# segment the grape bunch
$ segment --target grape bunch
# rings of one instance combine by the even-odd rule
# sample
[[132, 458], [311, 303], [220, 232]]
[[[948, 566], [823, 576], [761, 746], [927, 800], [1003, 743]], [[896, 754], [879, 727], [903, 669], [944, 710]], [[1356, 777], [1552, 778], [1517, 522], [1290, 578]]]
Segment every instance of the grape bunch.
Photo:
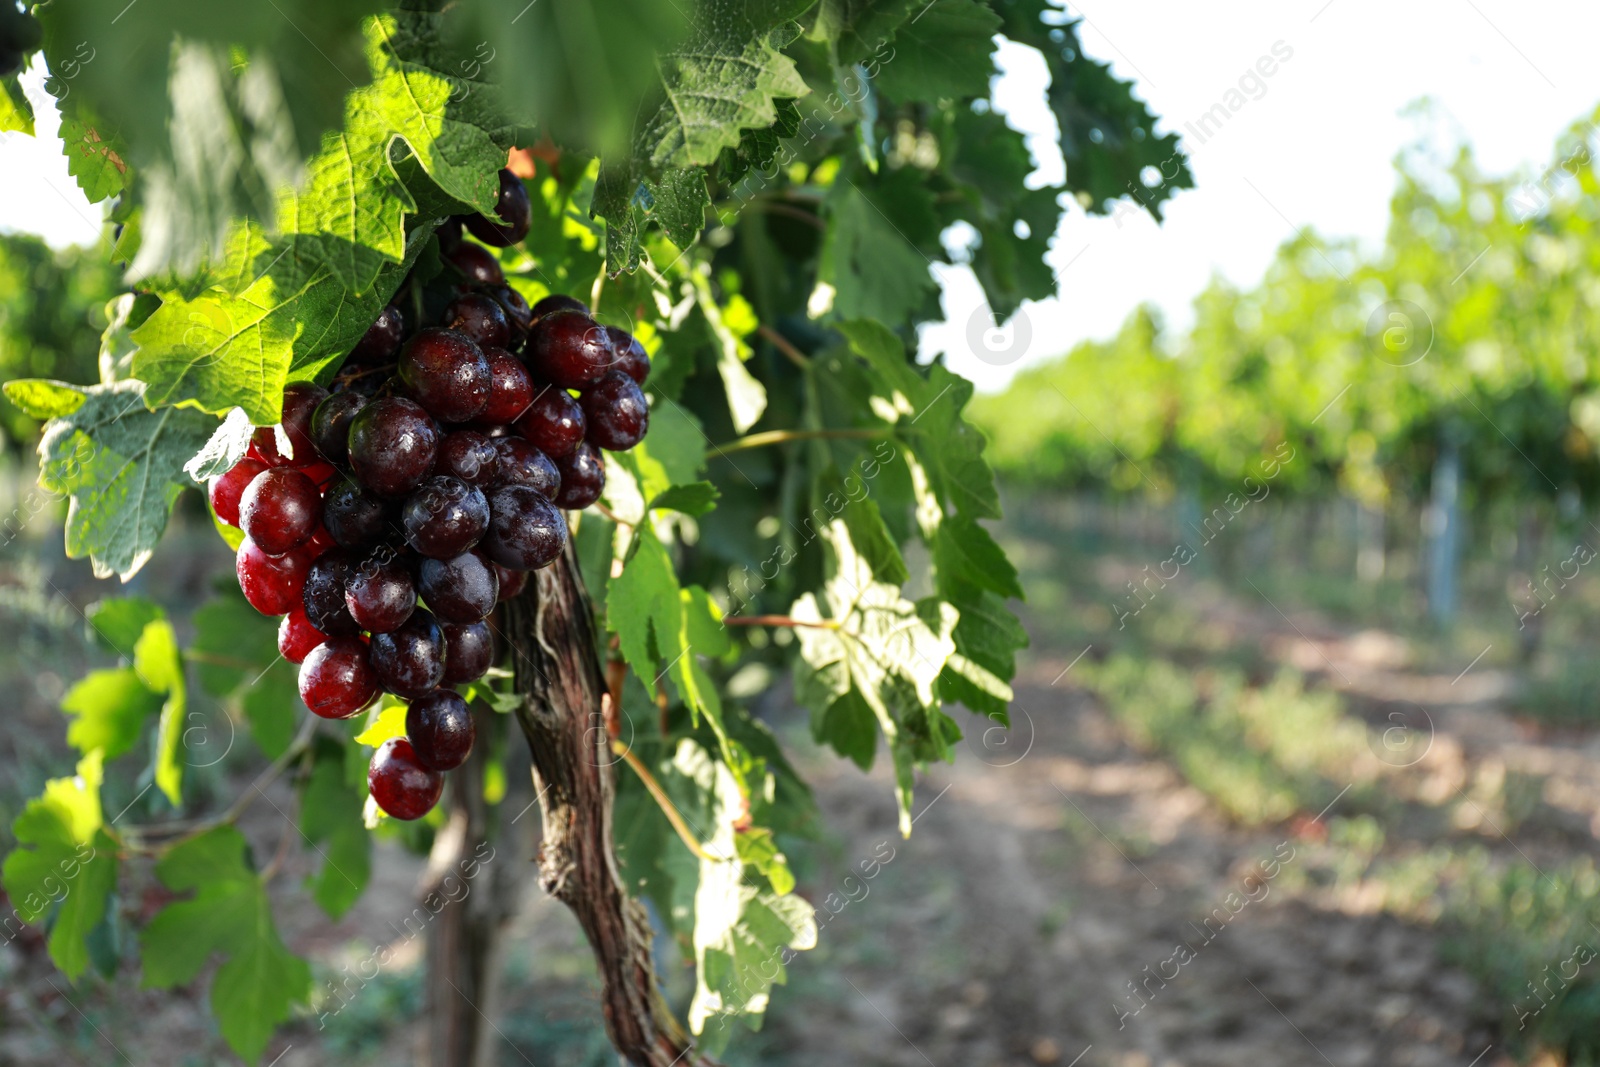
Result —
[[[492, 617], [498, 603], [522, 594], [532, 571], [550, 564], [563, 552], [569, 531], [564, 509], [584, 509], [598, 500], [606, 478], [598, 449], [627, 450], [644, 438], [650, 413], [641, 387], [651, 364], [640, 343], [627, 331], [597, 323], [581, 300], [553, 294], [530, 306], [506, 281], [496, 256], [460, 231], [494, 245], [511, 245], [527, 233], [528, 201], [520, 181], [503, 171], [498, 219], [453, 220], [440, 228], [441, 251], [455, 270], [423, 292], [409, 280], [352, 350], [330, 388], [298, 381], [284, 389], [281, 426], [258, 428], [244, 457], [208, 485], [211, 505], [219, 520], [246, 534], [237, 551], [237, 577], [246, 599], [262, 614], [283, 616], [277, 641], [283, 657], [300, 666], [299, 693], [311, 712], [331, 720], [355, 717], [386, 691], [407, 700], [406, 734], [383, 743], [370, 762], [369, 785], [374, 801], [394, 818], [414, 819], [426, 814], [442, 795], [443, 773], [467, 760], [475, 731], [468, 704], [454, 688], [482, 677], [497, 658]], [[440, 309], [411, 331], [401, 306]]]

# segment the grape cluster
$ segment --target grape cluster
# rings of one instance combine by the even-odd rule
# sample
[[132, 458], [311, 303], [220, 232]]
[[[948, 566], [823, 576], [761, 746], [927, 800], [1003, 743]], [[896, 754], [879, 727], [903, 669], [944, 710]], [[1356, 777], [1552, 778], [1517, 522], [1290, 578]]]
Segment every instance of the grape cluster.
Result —
[[279, 650], [300, 667], [299, 694], [313, 713], [333, 720], [356, 716], [386, 690], [408, 701], [405, 734], [381, 745], [369, 766], [369, 786], [376, 803], [394, 818], [418, 819], [439, 800], [444, 772], [460, 765], [471, 751], [475, 727], [467, 703], [452, 687], [483, 677], [497, 655], [491, 617], [498, 603], [523, 593], [531, 571], [549, 565], [563, 552], [569, 532], [563, 509], [583, 509], [598, 500], [606, 477], [598, 449], [628, 450], [646, 435], [649, 411], [642, 388], [650, 360], [628, 332], [596, 323], [581, 300], [551, 295], [531, 306], [506, 283], [498, 261], [484, 246], [464, 239], [461, 228], [492, 244], [509, 244], [526, 234], [529, 204], [520, 182], [503, 172], [499, 220], [454, 220], [440, 229], [442, 252], [459, 273], [429, 323], [411, 331], [397, 305], [388, 305], [349, 355], [331, 389], [303, 381], [285, 387], [281, 426], [257, 429], [244, 458], [209, 484], [210, 503], [219, 520], [243, 530], [236, 571], [244, 596], [261, 613], [281, 616]]

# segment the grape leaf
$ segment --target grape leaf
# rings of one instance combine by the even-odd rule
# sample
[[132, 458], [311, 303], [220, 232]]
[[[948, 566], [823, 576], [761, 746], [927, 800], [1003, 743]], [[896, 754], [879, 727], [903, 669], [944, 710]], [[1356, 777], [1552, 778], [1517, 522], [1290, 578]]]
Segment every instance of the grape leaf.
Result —
[[[833, 312], [842, 319], [872, 319], [899, 324], [924, 304], [937, 287], [930, 273], [930, 261], [882, 206], [851, 180], [843, 175], [831, 190], [826, 201], [828, 220], [817, 275], [819, 283], [831, 287]], [[918, 195], [928, 198], [927, 190], [918, 190]]]
[[93, 640], [102, 648], [131, 661], [135, 645], [149, 623], [166, 615], [158, 604], [141, 597], [128, 596], [110, 598], [90, 605], [85, 613]]
[[86, 755], [97, 750], [105, 759], [113, 759], [129, 751], [137, 741], [147, 719], [159, 711], [163, 702], [161, 694], [150, 690], [131, 667], [92, 672], [74, 685], [63, 698], [61, 704], [63, 713], [73, 718], [67, 732], [67, 741]]
[[184, 731], [187, 696], [182, 659], [171, 623], [163, 619], [156, 619], [147, 624], [134, 649], [134, 669], [141, 681], [153, 692], [166, 694], [160, 717], [154, 780], [175, 808], [181, 804], [182, 765], [178, 756]]
[[283, 387], [291, 378], [316, 378], [343, 358], [378, 315], [431, 235], [420, 230], [411, 236], [403, 262], [383, 266], [377, 285], [359, 297], [349, 292], [326, 266], [291, 288], [281, 288], [280, 281], [296, 273], [285, 261], [274, 266], [236, 295], [215, 287], [190, 300], [174, 299], [164, 303], [132, 336], [139, 347], [131, 363], [134, 376], [148, 384], [144, 399], [153, 406], [188, 403], [218, 415], [240, 406], [255, 426], [271, 426], [280, 422]]
[[[898, 587], [876, 580], [869, 563], [855, 550], [844, 522], [834, 521], [823, 535], [831, 556], [825, 591], [828, 615], [809, 591], [793, 605], [790, 615], [805, 624], [796, 628], [802, 657], [794, 675], [797, 699], [827, 720], [839, 700], [860, 700], [872, 711], [894, 757], [901, 832], [909, 835], [914, 763], [934, 759], [948, 759], [961, 732], [940, 709], [936, 681], [956, 646], [951, 635], [959, 616], [954, 606], [932, 599], [914, 603], [903, 598]], [[846, 741], [853, 750], [860, 742]]]
[[306, 879], [314, 900], [331, 918], [338, 919], [359, 899], [370, 877], [370, 836], [363, 823], [363, 792], [350, 786], [344, 779], [345, 745], [328, 738], [318, 739], [312, 771], [303, 788], [300, 803], [300, 829], [306, 839], [322, 856], [322, 867]]
[[195, 482], [203, 486], [211, 478], [224, 473], [236, 465], [248, 450], [255, 428], [242, 408], [233, 408], [226, 416], [203, 448], [185, 465], [184, 470]]
[[98, 578], [116, 574], [126, 580], [145, 564], [165, 527], [171, 506], [179, 493], [190, 484], [182, 472], [183, 466], [208, 439], [217, 422], [197, 411], [170, 409], [154, 412], [145, 407], [143, 382], [129, 381], [83, 388], [84, 403], [71, 413], [48, 422], [38, 446], [41, 461], [39, 483], [45, 490], [71, 496], [66, 525], [66, 552], [72, 558], [90, 557]]
[[482, 212], [492, 213], [498, 196], [498, 169], [504, 165], [512, 131], [492, 104], [497, 92], [484, 78], [481, 64], [470, 78], [462, 71], [449, 73], [435, 67], [434, 45], [446, 16], [413, 10], [371, 20], [367, 25], [368, 53], [373, 82], [348, 94], [343, 129], [325, 134], [322, 150], [307, 163], [307, 179], [279, 202], [279, 228], [291, 241], [295, 257], [330, 268], [343, 287], [360, 296], [375, 284], [385, 265], [400, 263], [406, 256], [405, 214], [418, 206], [391, 161], [391, 146], [400, 139], [440, 192], [455, 201]]
[[671, 486], [657, 494], [650, 500], [647, 510], [659, 509], [669, 509], [696, 516], [703, 516], [715, 508], [720, 493], [711, 482], [699, 481], [682, 485]]
[[124, 147], [103, 137], [95, 128], [72, 116], [63, 116], [60, 131], [68, 170], [90, 203], [98, 203], [120, 193], [127, 183], [128, 166], [122, 157]]
[[68, 383], [43, 379], [15, 379], [5, 383], [3, 389], [5, 397], [32, 418], [43, 420], [69, 415], [80, 407], [84, 400], [84, 394], [79, 388]]
[[6, 133], [17, 132], [31, 136], [35, 133], [32, 105], [20, 87], [16, 74], [0, 77], [0, 141]]
[[214, 953], [226, 957], [211, 982], [211, 1006], [223, 1036], [238, 1055], [252, 1061], [263, 1052], [274, 1028], [289, 1017], [291, 1005], [307, 1003], [312, 985], [309, 965], [288, 951], [276, 930], [266, 886], [250, 866], [248, 841], [233, 827], [220, 827], [176, 846], [156, 866], [156, 874], [168, 888], [178, 892], [195, 891], [192, 898], [167, 905], [152, 920], [140, 936], [145, 988], [167, 988], [192, 981]]
[[281, 755], [290, 745], [299, 703], [295, 668], [279, 656], [276, 639], [278, 620], [260, 615], [233, 589], [203, 604], [193, 616], [196, 633], [190, 649], [201, 688], [213, 697], [237, 701], [242, 707], [258, 747], [271, 759]]
[[[6, 857], [0, 878], [17, 917], [28, 923], [40, 923], [55, 908], [47, 942], [51, 958], [70, 979], [76, 979], [89, 964], [88, 936], [101, 921], [116, 878], [116, 846], [102, 828], [103, 816], [99, 796], [102, 779], [102, 752], [92, 750], [78, 763], [75, 777], [48, 780], [41, 795], [29, 801], [11, 826], [19, 846]], [[7, 938], [16, 936], [8, 927]]]
[[992, 57], [995, 47], [993, 36], [1003, 20], [989, 7], [974, 0], [940, 0], [922, 5], [918, 13], [894, 32], [892, 58], [882, 63], [876, 81], [877, 88], [888, 97], [903, 101], [937, 102], [940, 98], [988, 97], [990, 77], [996, 73]]
[[843, 65], [852, 65], [867, 59], [893, 38], [898, 27], [919, 10], [929, 6], [927, 0], [822, 0], [812, 32], [814, 38], [831, 42], [838, 61]]

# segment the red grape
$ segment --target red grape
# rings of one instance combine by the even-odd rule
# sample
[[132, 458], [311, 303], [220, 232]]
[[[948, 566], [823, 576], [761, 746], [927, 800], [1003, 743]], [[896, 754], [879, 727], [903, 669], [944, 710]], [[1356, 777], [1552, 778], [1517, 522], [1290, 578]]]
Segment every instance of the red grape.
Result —
[[583, 411], [579, 403], [565, 391], [556, 387], [536, 385], [534, 398], [527, 410], [515, 423], [516, 431], [553, 459], [570, 454], [584, 439], [586, 427]]
[[402, 518], [408, 542], [420, 555], [437, 559], [451, 559], [470, 549], [483, 535], [489, 520], [488, 507], [481, 491], [458, 479], [445, 475], [436, 475], [424, 482], [404, 504]]
[[415, 586], [409, 570], [388, 549], [383, 549], [353, 567], [345, 583], [345, 602], [351, 616], [359, 627], [375, 635], [393, 631], [402, 626], [413, 613], [416, 600]]
[[476, 554], [468, 552], [449, 560], [424, 559], [418, 569], [417, 590], [429, 608], [441, 621], [462, 623], [479, 621], [487, 617], [497, 602], [499, 586], [494, 567]]
[[348, 461], [349, 431], [351, 423], [368, 402], [368, 398], [351, 390], [331, 395], [315, 408], [311, 423], [311, 437], [318, 452], [331, 464], [342, 465]]
[[311, 651], [329, 640], [329, 636], [312, 625], [303, 609], [294, 609], [282, 619], [278, 633], [278, 648], [281, 655], [292, 664], [301, 664]]
[[310, 434], [312, 416], [316, 408], [328, 395], [326, 389], [309, 382], [294, 382], [285, 387], [282, 403], [281, 426], [293, 452], [292, 457], [280, 453], [275, 427], [258, 427], [252, 436], [253, 447], [269, 466], [289, 465], [302, 466], [315, 461], [317, 455]]
[[497, 440], [493, 445], [499, 454], [498, 475], [500, 484], [519, 484], [534, 488], [548, 498], [554, 498], [560, 487], [560, 476], [555, 463], [533, 444], [525, 439], [513, 436]]
[[604, 328], [587, 315], [571, 310], [550, 312], [537, 320], [529, 336], [527, 352], [529, 369], [542, 378], [564, 388], [583, 388], [597, 381], [616, 359], [611, 342]]
[[357, 634], [361, 629], [349, 612], [345, 597], [347, 583], [355, 568], [358, 559], [348, 550], [336, 549], [328, 552], [311, 564], [302, 589], [302, 608], [309, 622], [320, 631], [331, 636], [349, 636]]
[[385, 688], [401, 697], [413, 699], [440, 685], [443, 681], [445, 649], [443, 634], [433, 614], [425, 609], [417, 608], [402, 626], [392, 632], [373, 634], [370, 647], [370, 660]]
[[492, 347], [484, 349], [491, 370], [491, 389], [489, 403], [480, 417], [482, 422], [500, 424], [512, 423], [527, 409], [533, 398], [534, 388], [532, 379], [524, 365], [503, 348]]
[[651, 362], [641, 343], [630, 333], [617, 327], [607, 325], [606, 330], [612, 342], [617, 357], [612, 369], [620, 370], [642, 386], [646, 382], [651, 366]]
[[431, 328], [419, 332], [402, 348], [398, 365], [398, 377], [414, 398], [427, 412], [446, 422], [466, 422], [483, 413], [489, 400], [491, 385], [490, 365], [482, 350], [466, 336], [453, 330]]
[[406, 735], [411, 742], [418, 760], [424, 765], [439, 771], [448, 771], [461, 765], [469, 757], [475, 737], [475, 726], [468, 703], [454, 691], [447, 689], [436, 689], [412, 701], [406, 713]]
[[245, 598], [255, 609], [265, 615], [284, 615], [300, 604], [302, 589], [312, 560], [303, 552], [295, 551], [279, 556], [267, 555], [250, 538], [246, 537], [236, 553], [236, 575]]
[[344, 547], [354, 549], [367, 548], [383, 540], [395, 527], [391, 503], [366, 490], [352, 477], [343, 477], [329, 488], [323, 500], [323, 521], [334, 541]]
[[567, 539], [567, 528], [563, 516], [550, 501], [536, 490], [523, 485], [507, 485], [492, 490], [488, 497], [491, 514], [489, 529], [482, 542], [486, 554], [492, 561], [513, 569], [532, 570], [548, 565], [561, 553]]
[[238, 527], [240, 500], [243, 492], [258, 474], [267, 469], [265, 463], [244, 456], [226, 472], [211, 479], [208, 492], [210, 502], [214, 511], [219, 519], [230, 526]]
[[372, 402], [356, 416], [350, 427], [349, 462], [361, 484], [381, 496], [397, 496], [407, 493], [424, 479], [432, 468], [436, 454], [439, 432], [425, 410], [413, 401], [391, 397]]
[[481, 293], [471, 292], [460, 295], [445, 309], [443, 321], [447, 327], [467, 337], [482, 348], [502, 347], [509, 343], [512, 333], [511, 324], [504, 310], [496, 299]]
[[462, 240], [454, 246], [443, 251], [444, 258], [455, 266], [471, 282], [487, 286], [498, 286], [506, 283], [503, 270], [495, 255], [481, 245]]
[[443, 774], [427, 767], [420, 762], [410, 741], [403, 737], [396, 737], [384, 742], [374, 754], [369, 765], [368, 778], [369, 791], [375, 803], [392, 818], [409, 821], [425, 816], [437, 803], [443, 790]]
[[292, 468], [271, 468], [256, 476], [241, 497], [239, 512], [240, 528], [268, 555], [282, 555], [306, 541], [318, 526], [321, 516], [321, 494], [313, 481], [300, 471]]
[[[494, 632], [486, 621], [468, 623], [444, 623], [440, 625], [446, 643], [444, 684], [464, 684], [481, 678], [493, 663], [495, 652]], [[528, 572], [515, 572], [525, 580]]]
[[486, 244], [498, 247], [505, 247], [516, 244], [526, 237], [531, 227], [532, 213], [530, 198], [521, 180], [508, 169], [502, 168], [499, 173], [499, 189], [494, 220], [480, 214], [463, 217], [464, 224], [471, 233]]
[[605, 485], [605, 471], [600, 456], [586, 440], [571, 455], [557, 459], [556, 464], [561, 477], [561, 487], [554, 502], [562, 508], [579, 510], [587, 507], [599, 499]]
[[589, 306], [577, 298], [564, 294], [551, 293], [537, 301], [531, 308], [533, 318], [537, 319], [556, 311], [576, 311], [587, 316], [590, 312]]
[[521, 594], [527, 586], [531, 576], [529, 572], [507, 568], [490, 561], [498, 580], [499, 590], [498, 599], [502, 602], [513, 598]]
[[499, 454], [493, 442], [485, 434], [472, 430], [457, 430], [445, 435], [440, 443], [435, 469], [440, 474], [450, 475], [468, 484], [483, 488], [491, 484], [498, 475]]
[[600, 447], [614, 451], [624, 451], [632, 448], [642, 440], [648, 428], [649, 408], [639, 384], [631, 377], [619, 370], [612, 370], [582, 395], [581, 402], [585, 415], [587, 438]]
[[367, 645], [359, 637], [334, 637], [314, 649], [304, 659], [299, 674], [299, 692], [302, 700], [313, 713], [323, 718], [342, 719], [355, 716], [379, 694], [379, 678], [370, 663]]
[[404, 317], [398, 306], [388, 304], [350, 352], [349, 361], [358, 364], [379, 364], [387, 362], [393, 358], [404, 337]]
[[512, 326], [514, 334], [519, 338], [525, 338], [532, 324], [533, 313], [526, 300], [517, 290], [508, 286], [500, 286], [493, 291], [493, 295], [501, 304]]

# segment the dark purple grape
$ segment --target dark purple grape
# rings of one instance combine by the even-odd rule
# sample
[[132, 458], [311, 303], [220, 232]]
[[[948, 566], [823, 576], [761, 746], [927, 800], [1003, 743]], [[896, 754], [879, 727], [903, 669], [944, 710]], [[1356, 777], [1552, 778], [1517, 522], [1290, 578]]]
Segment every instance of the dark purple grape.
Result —
[[480, 214], [465, 217], [463, 221], [470, 232], [486, 244], [498, 247], [507, 247], [523, 240], [531, 229], [532, 212], [531, 203], [526, 189], [521, 180], [508, 169], [502, 168], [499, 173], [499, 187], [496, 209], [496, 218], [491, 219]]
[[497, 476], [499, 458], [494, 442], [484, 434], [473, 430], [456, 430], [445, 435], [440, 444], [435, 468], [438, 473], [452, 476], [470, 485], [485, 488], [492, 484]]
[[444, 675], [445, 646], [442, 632], [432, 613], [418, 607], [401, 627], [391, 632], [374, 634], [371, 639], [369, 658], [385, 688], [403, 698], [413, 699], [441, 685]]
[[360, 628], [375, 635], [398, 630], [415, 611], [416, 591], [410, 571], [391, 550], [381, 549], [354, 567], [346, 580], [345, 601], [350, 614]]
[[287, 467], [274, 467], [259, 473], [245, 489], [240, 501], [239, 514], [240, 528], [268, 555], [283, 555], [311, 538], [319, 523], [321, 510], [321, 494], [315, 483], [300, 470]]
[[649, 409], [642, 390], [636, 380], [619, 370], [611, 370], [599, 382], [584, 393], [580, 402], [585, 414], [587, 438], [596, 445], [614, 451], [625, 451], [637, 445], [644, 437], [648, 429]]
[[337, 544], [350, 549], [364, 549], [379, 543], [397, 531], [392, 503], [368, 491], [353, 477], [345, 476], [331, 485], [324, 496], [322, 518], [326, 529]]
[[641, 343], [630, 333], [617, 327], [607, 325], [606, 329], [617, 357], [612, 369], [620, 370], [642, 386], [646, 382], [651, 366], [651, 362]]
[[336, 466], [342, 467], [348, 462], [349, 430], [354, 418], [368, 404], [368, 398], [359, 393], [347, 391], [328, 396], [315, 410], [311, 423], [311, 435], [315, 448], [322, 457]]
[[374, 801], [382, 810], [393, 818], [408, 821], [423, 817], [437, 804], [443, 789], [443, 774], [422, 763], [410, 741], [403, 737], [394, 737], [384, 742], [374, 754], [369, 765], [368, 778], [369, 791]]
[[555, 460], [561, 477], [561, 488], [554, 502], [561, 507], [572, 510], [579, 510], [587, 507], [599, 499], [605, 485], [605, 471], [599, 453], [585, 440], [571, 455]]
[[452, 216], [436, 227], [435, 234], [438, 238], [441, 254], [446, 256], [461, 243], [463, 235], [463, 216]]
[[397, 375], [412, 397], [428, 412], [445, 422], [466, 422], [480, 415], [489, 401], [491, 385], [490, 364], [480, 348], [467, 337], [453, 330], [432, 328], [419, 331], [401, 350]]
[[504, 424], [488, 424], [478, 426], [479, 431], [492, 442], [514, 434], [514, 428]]
[[554, 462], [532, 443], [520, 437], [512, 436], [498, 440], [494, 444], [499, 454], [498, 480], [502, 484], [516, 484], [528, 486], [537, 490], [546, 497], [553, 499], [559, 491], [560, 475]]
[[257, 428], [252, 436], [252, 445], [268, 466], [304, 466], [318, 459], [311, 435], [311, 421], [315, 409], [328, 395], [326, 390], [312, 383], [302, 381], [288, 384], [284, 390], [280, 424], [293, 452], [293, 456], [283, 455], [277, 442], [277, 431], [271, 426]]
[[551, 293], [537, 301], [531, 308], [532, 315], [535, 320], [556, 311], [576, 311], [587, 316], [590, 312], [589, 306], [577, 298], [564, 294]]
[[508, 286], [500, 286], [493, 291], [493, 295], [501, 304], [512, 326], [514, 335], [519, 338], [525, 338], [533, 322], [533, 313], [526, 300], [517, 290]]
[[498, 579], [499, 591], [499, 600], [503, 602], [519, 595], [524, 591], [531, 577], [530, 572], [510, 569], [490, 561]]
[[518, 570], [532, 570], [548, 565], [561, 553], [567, 539], [567, 526], [559, 510], [537, 490], [522, 485], [509, 485], [494, 489], [488, 495], [491, 517], [489, 529], [482, 542], [486, 555], [499, 565]]
[[527, 346], [528, 367], [535, 375], [563, 388], [584, 388], [599, 380], [615, 359], [611, 341], [604, 328], [588, 316], [578, 311], [552, 311], [537, 320], [530, 334]]
[[501, 348], [509, 342], [512, 334], [510, 321], [500, 303], [490, 296], [475, 291], [458, 296], [445, 309], [443, 321], [446, 326], [471, 340], [482, 348]]
[[455, 266], [470, 282], [489, 287], [504, 285], [505, 281], [503, 269], [495, 256], [481, 245], [463, 239], [444, 252], [444, 258]]
[[406, 734], [413, 746], [417, 759], [424, 765], [439, 771], [448, 771], [461, 765], [469, 757], [475, 738], [475, 727], [469, 706], [463, 698], [452, 690], [436, 689], [412, 701], [406, 711]]
[[580, 404], [564, 390], [554, 386], [535, 383], [535, 398], [515, 424], [516, 431], [553, 459], [570, 454], [584, 440], [586, 429], [585, 418]]
[[[467, 623], [441, 623], [446, 646], [444, 683], [453, 685], [471, 682], [483, 676], [494, 662], [495, 644], [492, 629], [486, 621]], [[528, 572], [516, 572], [525, 582]]]
[[334, 549], [325, 553], [312, 563], [302, 591], [302, 605], [309, 622], [322, 632], [334, 636], [351, 636], [359, 632], [360, 628], [349, 612], [346, 599], [346, 585], [358, 562], [356, 557], [346, 549]]
[[348, 361], [357, 364], [382, 364], [392, 360], [403, 339], [405, 327], [404, 317], [398, 306], [388, 304], [350, 352]]
[[456, 478], [437, 474], [424, 482], [404, 504], [402, 520], [408, 542], [421, 555], [436, 559], [451, 559], [470, 549], [483, 536], [489, 521], [488, 506], [481, 491]]
[[409, 492], [430, 473], [435, 458], [439, 434], [433, 421], [422, 407], [410, 400], [392, 397], [375, 401], [362, 410], [351, 423], [349, 443], [349, 462], [356, 476], [365, 487], [382, 496], [397, 496]]
[[369, 663], [368, 647], [357, 637], [335, 637], [311, 651], [302, 663], [298, 679], [300, 696], [309, 709], [318, 716], [333, 719], [342, 719], [354, 716], [378, 695], [379, 678]]
[[494, 567], [474, 553], [468, 552], [449, 560], [424, 559], [418, 569], [417, 589], [430, 610], [442, 621], [463, 623], [480, 621], [488, 616], [498, 600], [499, 584]]
[[491, 389], [490, 400], [481, 417], [482, 422], [497, 424], [510, 424], [522, 415], [532, 401], [534, 393], [533, 380], [523, 364], [503, 348], [487, 348], [485, 352], [491, 371]]

